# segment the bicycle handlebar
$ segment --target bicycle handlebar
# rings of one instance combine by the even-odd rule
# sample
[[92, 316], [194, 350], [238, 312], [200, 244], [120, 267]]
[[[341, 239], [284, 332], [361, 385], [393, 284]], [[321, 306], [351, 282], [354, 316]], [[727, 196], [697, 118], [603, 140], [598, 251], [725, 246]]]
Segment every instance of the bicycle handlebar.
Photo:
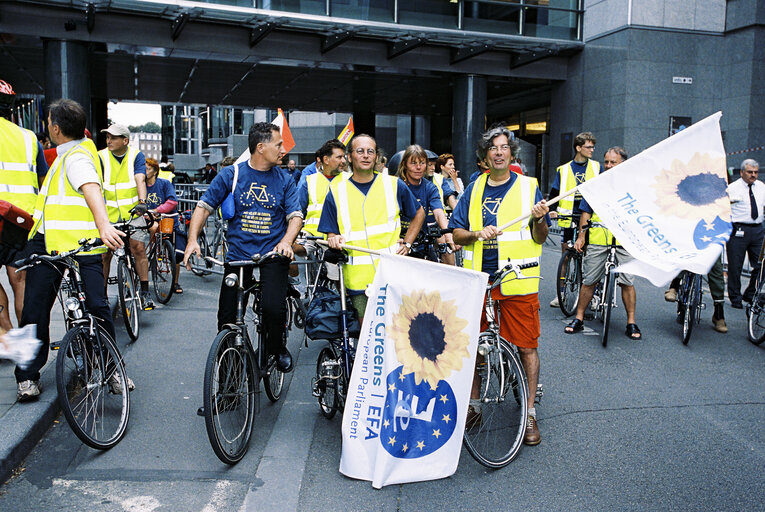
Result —
[[62, 260], [68, 257], [73, 256], [81, 252], [91, 250], [104, 245], [103, 241], [99, 238], [96, 238], [91, 241], [88, 239], [83, 239], [79, 240], [80, 247], [72, 250], [61, 253], [49, 254], [33, 254], [26, 258], [12, 263], [17, 268], [15, 272], [20, 272], [43, 262], [51, 263]]
[[[275, 251], [271, 251], [263, 255], [255, 254], [248, 260], [243, 260], [227, 262], [228, 266], [235, 267], [258, 266], [268, 259], [275, 258], [279, 259], [280, 258], [290, 261], [287, 257]], [[219, 265], [224, 265], [224, 263], [209, 256], [204, 258], [206, 260]]]
[[541, 279], [541, 276], [524, 276], [521, 270], [540, 266], [538, 262], [534, 262], [519, 264], [510, 262], [505, 266], [498, 270], [493, 274], [488, 287], [492, 289], [500, 285], [510, 273], [515, 273], [516, 277], [512, 279]]

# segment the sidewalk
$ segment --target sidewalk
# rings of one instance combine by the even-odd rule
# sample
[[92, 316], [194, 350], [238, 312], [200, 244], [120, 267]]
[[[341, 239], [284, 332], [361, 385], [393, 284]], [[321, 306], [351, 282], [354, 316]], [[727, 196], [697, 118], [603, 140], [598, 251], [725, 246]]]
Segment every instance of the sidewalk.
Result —
[[[5, 360], [0, 360], [0, 484], [9, 478], [13, 470], [19, 465], [49, 428], [60, 411], [58, 406], [55, 373], [55, 365], [56, 351], [51, 351], [47, 362], [41, 373], [42, 394], [37, 401], [20, 404], [16, 400], [17, 387], [14, 372], [15, 365]], [[65, 328], [61, 306], [57, 301], [51, 311], [50, 340], [60, 340], [65, 333]], [[10, 308], [13, 309], [12, 291], [4, 267], [0, 271], [0, 282], [9, 296]], [[114, 313], [116, 310], [116, 293], [110, 293], [110, 303]], [[11, 320], [16, 327], [17, 320], [13, 311], [11, 311]]]

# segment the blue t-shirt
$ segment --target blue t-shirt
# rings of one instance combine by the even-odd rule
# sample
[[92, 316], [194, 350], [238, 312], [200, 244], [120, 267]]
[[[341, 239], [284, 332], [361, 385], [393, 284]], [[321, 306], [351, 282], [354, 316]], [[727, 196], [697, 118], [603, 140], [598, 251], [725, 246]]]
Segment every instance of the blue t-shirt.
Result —
[[[139, 151], [136, 155], [134, 162], [134, 174], [146, 174], [146, 159], [144, 154]], [[121, 156], [117, 156], [112, 154], [115, 159], [121, 164], [123, 160], [128, 153]]]
[[[501, 201], [517, 179], [519, 175], [510, 171], [510, 179], [505, 183], [499, 186], [491, 186], [487, 184], [484, 189], [482, 214], [483, 213], [483, 226], [493, 225], [497, 226], [496, 216]], [[469, 215], [469, 204], [475, 182], [471, 182], [466, 188], [464, 193], [453, 211], [449, 224], [449, 228], [458, 228], [470, 230]], [[482, 272], [492, 274], [498, 269], [498, 261], [497, 240], [493, 239], [483, 243]], [[535, 191], [535, 204], [543, 199], [541, 192], [537, 187]], [[546, 219], [548, 226], [552, 223], [547, 214]]]
[[[417, 201], [419, 205], [425, 208], [426, 215], [426, 219], [423, 225], [426, 225], [435, 222], [432, 210], [444, 208], [438, 189], [435, 184], [423, 178], [419, 185], [409, 184], [408, 186]], [[403, 214], [401, 215], [402, 229], [407, 228], [412, 218]], [[402, 181], [399, 186], [407, 184]]]
[[[152, 186], [147, 185], [147, 196], [146, 203], [148, 208], [152, 210], [163, 204], [168, 200], [178, 201], [177, 198], [174, 185], [170, 181], [161, 178], [157, 178]], [[177, 230], [179, 227], [179, 220], [177, 216], [175, 219], [174, 226]], [[173, 210], [177, 211], [177, 207]]]
[[[309, 197], [307, 181], [306, 179], [301, 179], [298, 186], [298, 197], [300, 205], [301, 210], [304, 216], [304, 218], [307, 213], [307, 209], [309, 201]], [[331, 182], [336, 176], [334, 177], [327, 177]]]
[[37, 148], [36, 169], [36, 173], [39, 178], [45, 178], [48, 171], [48, 165], [45, 159], [44, 151], [40, 142], [38, 140], [37, 144]]
[[317, 172], [316, 162], [312, 162], [314, 163], [310, 164], [303, 169], [298, 183], [298, 188], [300, 188], [306, 180], [308, 176]]
[[[236, 207], [235, 216], [228, 221], [227, 239], [229, 243], [228, 261], [245, 260], [256, 254], [271, 252], [287, 231], [287, 216], [300, 211], [295, 184], [288, 174], [275, 167], [265, 171], [254, 170], [246, 160], [238, 164], [239, 172], [234, 196]], [[231, 191], [234, 177], [234, 166], [229, 166], [222, 169], [214, 179], [200, 200], [214, 209], [219, 207]]]
[[[571, 162], [571, 166], [575, 179], [577, 185], [584, 183], [587, 165], [589, 161], [589, 159], [583, 163], [578, 163], [572, 160]], [[581, 202], [582, 196], [578, 191], [574, 196], [573, 214], [577, 214], [581, 212]], [[551, 190], [555, 190], [559, 192], [565, 192], [560, 190], [560, 182], [561, 180], [560, 173], [556, 173], [554, 180], [551, 186]]]
[[293, 180], [296, 185], [296, 187], [299, 182], [301, 177], [301, 171], [296, 168], [290, 172], [289, 168], [283, 168], [282, 170], [290, 176]]
[[[327, 234], [331, 233], [340, 234], [337, 218], [337, 207], [331, 188], [325, 200], [318, 228], [318, 231]], [[401, 218], [407, 217], [411, 219], [415, 216], [420, 206], [412, 193], [406, 185], [402, 182], [397, 187], [397, 199]], [[372, 180], [367, 183], [358, 183], [351, 178], [347, 178], [354, 185], [365, 195], [367, 194], [372, 185], [379, 175], [375, 174]]]

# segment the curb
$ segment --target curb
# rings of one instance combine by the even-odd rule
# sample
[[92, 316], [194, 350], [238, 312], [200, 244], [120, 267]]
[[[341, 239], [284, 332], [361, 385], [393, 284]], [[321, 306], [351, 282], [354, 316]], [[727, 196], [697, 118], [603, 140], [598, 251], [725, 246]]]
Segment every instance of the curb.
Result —
[[[57, 396], [57, 390], [54, 364], [47, 364], [40, 376], [43, 392], [37, 401], [21, 404], [16, 402], [0, 420], [0, 477], [0, 485], [4, 483], [12, 476], [13, 472], [24, 460], [34, 448], [53, 423], [60, 411]], [[118, 307], [117, 297], [109, 298], [113, 318], [117, 315]]]

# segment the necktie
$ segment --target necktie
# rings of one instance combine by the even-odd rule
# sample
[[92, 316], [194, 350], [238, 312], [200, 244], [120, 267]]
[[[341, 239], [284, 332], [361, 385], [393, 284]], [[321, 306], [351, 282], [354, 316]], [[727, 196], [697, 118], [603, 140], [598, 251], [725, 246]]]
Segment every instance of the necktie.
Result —
[[751, 210], [751, 214], [752, 220], [756, 220], [759, 217], [757, 204], [754, 196], [752, 186], [753, 188], [753, 184], [749, 184], [749, 194]]

